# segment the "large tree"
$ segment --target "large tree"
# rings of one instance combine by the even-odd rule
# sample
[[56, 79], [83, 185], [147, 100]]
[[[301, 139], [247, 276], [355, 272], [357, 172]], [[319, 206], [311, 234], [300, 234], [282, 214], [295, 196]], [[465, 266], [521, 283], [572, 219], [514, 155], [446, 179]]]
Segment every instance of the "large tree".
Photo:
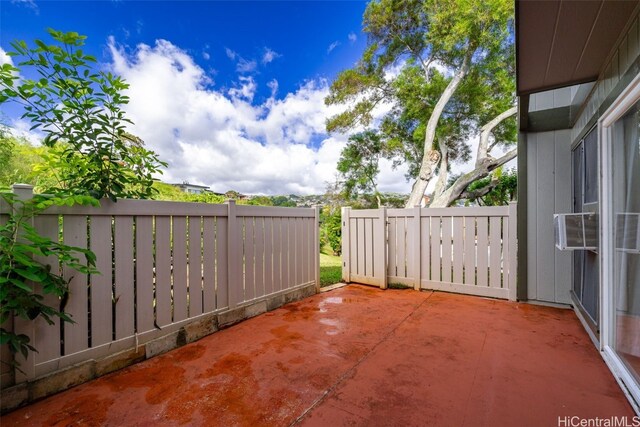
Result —
[[[406, 207], [419, 205], [430, 181], [437, 179], [431, 206], [447, 206], [462, 196], [469, 184], [487, 176], [490, 172], [517, 156], [514, 148], [497, 157], [491, 155], [493, 148], [514, 145], [516, 132], [514, 116], [515, 112], [513, 37], [513, 1], [507, 0], [374, 0], [366, 8], [363, 25], [369, 40], [368, 47], [355, 67], [341, 72], [331, 86], [326, 103], [346, 105], [345, 110], [327, 121], [327, 131], [347, 131], [356, 128], [373, 128], [385, 146], [381, 151], [396, 164], [408, 164], [408, 179], [415, 180]], [[471, 156], [470, 138], [479, 138], [474, 170], [449, 183], [448, 174], [452, 163], [469, 161]], [[384, 104], [388, 111], [378, 122], [374, 121], [374, 110]]]

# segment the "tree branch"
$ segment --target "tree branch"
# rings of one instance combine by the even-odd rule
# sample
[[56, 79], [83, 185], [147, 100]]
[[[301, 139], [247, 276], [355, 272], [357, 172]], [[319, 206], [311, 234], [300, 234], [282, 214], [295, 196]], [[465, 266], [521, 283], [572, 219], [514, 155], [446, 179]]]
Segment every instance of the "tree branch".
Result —
[[460, 199], [477, 199], [486, 195], [491, 191], [498, 185], [500, 181], [498, 179], [492, 178], [490, 182], [485, 186], [481, 188], [472, 191], [466, 190], [460, 194]]
[[460, 198], [461, 195], [472, 182], [485, 177], [492, 171], [511, 160], [517, 156], [517, 149], [513, 149], [497, 159], [490, 157], [486, 158], [472, 171], [461, 176], [439, 197], [434, 199], [430, 205], [430, 207], [447, 207], [456, 200]]
[[517, 111], [517, 107], [515, 106], [503, 112], [484, 125], [481, 129], [480, 137], [480, 141], [478, 147], [476, 161], [476, 168], [489, 156], [490, 149], [489, 148], [489, 137], [494, 128], [500, 124], [504, 120], [514, 115]]

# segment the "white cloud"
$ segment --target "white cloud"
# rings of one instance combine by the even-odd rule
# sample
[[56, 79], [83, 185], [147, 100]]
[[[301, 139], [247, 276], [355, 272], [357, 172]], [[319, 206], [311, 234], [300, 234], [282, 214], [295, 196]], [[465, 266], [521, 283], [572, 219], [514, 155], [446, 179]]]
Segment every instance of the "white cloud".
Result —
[[233, 61], [237, 61], [236, 66], [236, 71], [240, 73], [248, 73], [254, 71], [257, 67], [257, 61], [253, 60], [248, 60], [239, 55], [238, 53], [229, 48], [225, 48], [225, 52], [228, 58]]
[[240, 73], [246, 73], [251, 72], [255, 70], [257, 66], [257, 62], [254, 60], [247, 60], [241, 57], [240, 57], [236, 65], [236, 70]]
[[246, 77], [240, 76], [239, 79], [240, 84], [233, 88], [228, 91], [229, 95], [233, 98], [238, 99], [244, 99], [250, 102], [252, 102], [257, 88], [257, 84], [252, 77]]
[[11, 58], [1, 46], [0, 49], [0, 65], [9, 64], [13, 65], [13, 62]]
[[[337, 160], [347, 140], [347, 135], [328, 136], [325, 132], [325, 119], [339, 111], [339, 107], [324, 105], [324, 99], [328, 92], [327, 81], [309, 81], [282, 99], [270, 98], [260, 105], [253, 105], [251, 101], [257, 85], [252, 77], [241, 77], [236, 87], [226, 92], [210, 89], [205, 73], [188, 54], [168, 41], [158, 40], [153, 47], [141, 44], [129, 55], [110, 38], [109, 46], [113, 57], [112, 68], [129, 82], [130, 103], [126, 107], [127, 114], [134, 122], [131, 131], [140, 137], [170, 165], [163, 177], [164, 181], [185, 181], [209, 185], [216, 191], [235, 190], [251, 194], [317, 194], [325, 191], [325, 182], [334, 181]], [[409, 192], [410, 185], [406, 183], [401, 171], [391, 171], [390, 165], [382, 164], [380, 189]], [[268, 85], [273, 93], [278, 83], [273, 79]]]
[[331, 53], [333, 50], [341, 44], [339, 41], [333, 41], [335, 42], [331, 43], [327, 49], [327, 54]]
[[275, 79], [273, 79], [267, 83], [267, 85], [271, 90], [271, 97], [275, 97], [278, 91], [279, 85], [278, 81]]
[[210, 54], [207, 52], [203, 52], [202, 55], [203, 59], [208, 60], [210, 59]]
[[11, 121], [8, 127], [11, 134], [16, 137], [20, 138], [24, 138], [29, 141], [33, 145], [39, 146], [45, 135], [37, 130], [31, 130], [32, 124], [22, 119], [18, 119]]
[[228, 48], [225, 48], [225, 52], [227, 56], [230, 60], [235, 61], [236, 57], [238, 56], [236, 52]]
[[348, 34], [348, 39], [351, 44], [355, 43], [357, 40], [357, 35], [353, 32], [352, 32]]
[[23, 5], [33, 10], [36, 15], [39, 15], [39, 8], [35, 1], [33, 0], [11, 0], [12, 5], [13, 4], [18, 4]]
[[267, 47], [264, 48], [264, 53], [262, 59], [262, 63], [265, 65], [282, 56], [282, 55]]

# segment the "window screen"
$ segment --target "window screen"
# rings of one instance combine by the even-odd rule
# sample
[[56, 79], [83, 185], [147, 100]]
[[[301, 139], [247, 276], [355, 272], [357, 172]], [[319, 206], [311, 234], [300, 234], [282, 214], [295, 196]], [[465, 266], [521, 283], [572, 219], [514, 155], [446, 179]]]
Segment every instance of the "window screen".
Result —
[[584, 174], [584, 203], [593, 203], [598, 201], [598, 162], [597, 139], [597, 133], [594, 128], [585, 138], [584, 143]]

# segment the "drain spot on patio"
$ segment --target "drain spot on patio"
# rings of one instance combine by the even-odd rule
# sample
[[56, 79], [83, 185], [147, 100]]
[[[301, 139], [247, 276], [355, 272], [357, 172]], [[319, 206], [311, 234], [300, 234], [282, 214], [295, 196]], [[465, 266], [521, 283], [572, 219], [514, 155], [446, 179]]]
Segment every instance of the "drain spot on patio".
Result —
[[[268, 425], [272, 421], [281, 419], [285, 414], [278, 413], [287, 410], [288, 402], [295, 401], [300, 397], [294, 391], [283, 389], [268, 393], [269, 398], [265, 400], [260, 393], [261, 388], [252, 367], [252, 357], [238, 353], [231, 353], [217, 360], [211, 368], [207, 369], [192, 386], [169, 401], [163, 416], [180, 424], [217, 425]], [[202, 380], [209, 380], [204, 385]]]
[[83, 394], [65, 404], [61, 410], [51, 415], [46, 422], [46, 425], [53, 426], [84, 425], [102, 425], [106, 420], [108, 410], [115, 401], [111, 398], [102, 398], [95, 394]]
[[303, 341], [304, 338], [302, 334], [294, 331], [290, 331], [288, 325], [283, 325], [270, 330], [270, 332], [275, 338], [264, 343], [264, 350], [273, 349], [278, 353], [282, 353], [286, 350], [296, 347], [297, 342]]
[[145, 397], [145, 401], [150, 404], [158, 404], [168, 399], [176, 388], [176, 384], [180, 384], [184, 379], [185, 369], [174, 364], [171, 358], [165, 358], [153, 360], [146, 364], [137, 365], [127, 371], [125, 376], [122, 372], [104, 379], [105, 383], [111, 388], [112, 392], [118, 392], [130, 388], [148, 388]]

